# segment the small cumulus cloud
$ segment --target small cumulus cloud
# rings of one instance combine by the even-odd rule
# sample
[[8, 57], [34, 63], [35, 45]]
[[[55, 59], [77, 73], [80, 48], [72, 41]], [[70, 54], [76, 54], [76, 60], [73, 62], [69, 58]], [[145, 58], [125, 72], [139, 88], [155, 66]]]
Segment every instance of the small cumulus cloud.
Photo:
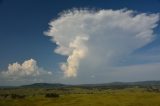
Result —
[[35, 78], [34, 81], [37, 77], [39, 79], [42, 77], [47, 76], [51, 76], [52, 74], [52, 72], [44, 70], [45, 69], [41, 68], [37, 65], [37, 61], [33, 59], [30, 59], [25, 61], [21, 64], [17, 62], [13, 63], [8, 65], [8, 69], [6, 70], [1, 71], [0, 76], [1, 74], [1, 80], [6, 80], [10, 81], [8, 80], [13, 81], [14, 79], [14, 81], [26, 79], [27, 80], [33, 80], [31, 79]]
[[49, 23], [50, 28], [46, 35], [52, 37], [53, 42], [57, 44], [57, 48], [55, 49], [55, 53], [69, 57], [65, 60], [67, 61], [61, 64], [61, 68], [64, 72], [64, 75], [68, 77], [76, 77], [78, 73], [82, 74], [89, 72], [94, 72], [95, 70], [99, 70], [99, 74], [103, 70], [107, 71], [106, 67], [116, 67], [115, 65], [126, 57], [131, 55], [135, 50], [140, 48], [148, 44], [154, 40], [155, 36], [153, 29], [157, 26], [157, 22], [159, 21], [159, 14], [154, 14], [140, 13], [130, 10], [125, 9], [117, 10], [106, 10], [92, 11], [83, 9], [81, 10], [74, 9], [72, 10], [66, 11], [62, 13], [59, 18], [55, 19]]

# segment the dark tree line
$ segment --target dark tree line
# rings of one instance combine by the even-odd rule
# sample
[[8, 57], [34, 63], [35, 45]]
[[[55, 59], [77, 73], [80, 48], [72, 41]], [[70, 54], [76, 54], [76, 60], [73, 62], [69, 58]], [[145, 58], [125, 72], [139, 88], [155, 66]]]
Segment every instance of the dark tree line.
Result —
[[0, 94], [0, 97], [3, 98], [8, 98], [9, 97], [13, 99], [23, 99], [27, 96], [26, 95], [22, 95], [14, 94]]

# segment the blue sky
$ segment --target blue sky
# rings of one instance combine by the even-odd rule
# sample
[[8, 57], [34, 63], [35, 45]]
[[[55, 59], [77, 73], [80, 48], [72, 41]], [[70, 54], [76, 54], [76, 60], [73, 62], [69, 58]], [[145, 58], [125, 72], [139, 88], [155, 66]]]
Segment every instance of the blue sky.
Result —
[[[16, 62], [21, 63], [32, 58], [37, 62], [38, 66], [42, 67], [46, 70], [55, 73], [61, 73], [60, 68], [60, 63], [65, 62], [68, 56], [69, 55], [62, 55], [54, 52], [57, 46], [54, 42], [50, 40], [54, 38], [53, 36], [48, 37], [43, 33], [49, 31], [49, 24], [53, 19], [58, 20], [59, 16], [59, 13], [70, 9], [76, 8], [80, 9], [87, 8], [90, 10], [97, 10], [106, 9], [104, 10], [110, 9], [115, 10], [124, 9], [136, 11], [139, 13], [143, 13], [152, 14], [160, 13], [160, 0], [130, 0], [127, 1], [125, 0], [69, 0], [15, 0], [1, 0], [0, 3], [0, 71], [7, 70], [8, 65]], [[155, 39], [151, 42], [147, 43], [142, 47], [138, 48], [131, 53], [136, 55], [136, 57], [130, 55], [125, 57], [125, 62], [119, 61], [115, 62], [114, 65], [117, 64], [120, 66], [140, 64], [150, 64], [159, 63], [160, 59], [158, 57], [160, 50], [159, 45], [160, 47], [160, 25], [159, 25], [153, 29], [155, 35], [156, 35]], [[78, 77], [74, 82], [74, 78], [69, 79], [69, 83], [81, 83], [85, 83], [85, 80], [81, 81], [82, 77]], [[55, 77], [53, 81], [64, 83], [63, 78], [57, 81]], [[120, 80], [112, 78], [108, 81], [115, 81]], [[104, 82], [108, 79], [102, 79], [98, 82]], [[91, 78], [88, 83], [93, 83]], [[155, 80], [152, 78], [148, 78], [148, 80]], [[94, 77], [97, 75], [92, 75], [90, 76]], [[126, 79], [121, 81], [127, 81], [127, 77]], [[147, 80], [147, 79], [139, 79], [142, 80]], [[147, 56], [150, 59], [146, 59]], [[140, 59], [134, 59], [138, 57]], [[59, 77], [62, 75], [56, 75]], [[83, 67], [79, 69], [84, 69]], [[157, 22], [158, 25], [160, 22]], [[86, 73], [82, 73], [82, 75]], [[130, 80], [133, 81], [135, 80]]]

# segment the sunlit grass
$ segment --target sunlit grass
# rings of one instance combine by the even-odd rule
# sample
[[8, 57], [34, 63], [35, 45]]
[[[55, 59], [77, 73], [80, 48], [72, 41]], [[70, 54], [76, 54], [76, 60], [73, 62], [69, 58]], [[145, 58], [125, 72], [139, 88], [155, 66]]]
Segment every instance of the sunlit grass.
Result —
[[[28, 92], [28, 95], [25, 99], [14, 99], [10, 98], [0, 99], [0, 106], [160, 106], [160, 93], [154, 92], [148, 92], [143, 89], [135, 88], [130, 88], [132, 89], [113, 90], [103, 90], [97, 91], [99, 90], [93, 90], [77, 89], [79, 91], [75, 93], [75, 90], [75, 89], [72, 89], [74, 92], [66, 93], [61, 91], [61, 92], [58, 89], [57, 92], [61, 93], [60, 95], [60, 97], [54, 98], [46, 98], [44, 95], [46, 91], [47, 90], [40, 89], [34, 92], [33, 88], [31, 91], [33, 92], [30, 92], [26, 90], [20, 90], [10, 91], [10, 93], [15, 92], [19, 93], [23, 93], [27, 94], [26, 92]], [[48, 91], [51, 92], [55, 91], [57, 90], [52, 90], [54, 91]], [[22, 92], [17, 92], [20, 91]]]

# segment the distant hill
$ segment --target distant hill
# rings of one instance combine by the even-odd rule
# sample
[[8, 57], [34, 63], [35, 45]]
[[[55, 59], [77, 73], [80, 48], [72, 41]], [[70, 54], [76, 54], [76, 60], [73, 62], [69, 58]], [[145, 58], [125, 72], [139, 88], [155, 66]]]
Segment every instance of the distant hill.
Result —
[[149, 85], [160, 86], [160, 81], [142, 81], [138, 82], [132, 82], [128, 84], [135, 85], [145, 85], [143, 86], [147, 85], [145, 86]]
[[18, 88], [16, 87], [29, 88], [54, 88], [69, 87], [74, 87], [89, 88], [96, 88], [94, 87], [103, 88], [113, 89], [116, 88], [114, 89], [121, 88], [132, 87], [136, 86], [141, 87], [146, 87], [155, 86], [160, 87], [160, 81], [140, 81], [138, 82], [114, 82], [110, 83], [94, 84], [85, 84], [71, 85], [56, 83], [36, 83], [27, 85], [17, 86], [0, 86], [0, 88], [10, 88], [14, 87]]
[[160, 86], [160, 81], [140, 81], [138, 82], [114, 82], [110, 83], [98, 84], [85, 84], [82, 86], [110, 86], [123, 85], [132, 85], [137, 86], [135, 85], [140, 86], [149, 86], [153, 85], [156, 86]]
[[141, 81], [137, 82], [114, 82], [110, 83], [98, 84], [88, 84], [76, 85], [83, 88], [95, 88], [93, 87], [100, 88], [104, 88], [107, 89], [105, 88], [112, 89], [118, 89], [116, 88], [121, 89], [129, 87], [136, 87], [134, 86], [141, 87], [149, 87], [153, 86], [158, 87], [160, 88], [160, 81]]
[[35, 84], [25, 85], [19, 86], [21, 87], [34, 88], [44, 88], [57, 87], [62, 87], [66, 86], [66, 85], [58, 83], [53, 83], [55, 84], [49, 83], [33, 83]]

